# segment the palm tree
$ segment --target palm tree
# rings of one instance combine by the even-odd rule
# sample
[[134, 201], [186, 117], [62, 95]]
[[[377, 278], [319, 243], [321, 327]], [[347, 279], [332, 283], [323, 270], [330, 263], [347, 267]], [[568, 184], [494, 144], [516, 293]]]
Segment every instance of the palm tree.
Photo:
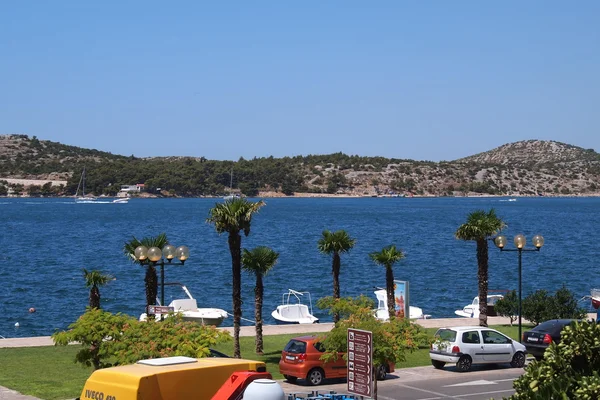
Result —
[[242, 268], [256, 276], [255, 295], [255, 310], [256, 332], [256, 354], [263, 355], [262, 313], [262, 309], [264, 293], [263, 276], [267, 274], [278, 261], [279, 253], [267, 247], [261, 246], [250, 250], [244, 249], [242, 256]]
[[[384, 266], [386, 269], [386, 281], [387, 303], [390, 321], [395, 317], [395, 302], [394, 293], [395, 295], [394, 282], [393, 265], [404, 257], [403, 251], [396, 249], [396, 245], [392, 245], [383, 248], [380, 252], [373, 252], [368, 255], [376, 264]], [[409, 317], [406, 314], [405, 317]]]
[[[322, 254], [333, 255], [332, 265], [333, 287], [333, 295], [334, 299], [339, 299], [340, 295], [339, 276], [341, 265], [340, 253], [348, 252], [354, 247], [356, 240], [350, 237], [347, 232], [343, 230], [339, 230], [335, 232], [331, 232], [328, 230], [322, 231], [322, 237], [318, 242], [318, 249]], [[339, 318], [339, 314], [334, 312], [334, 322], [338, 322]]]
[[261, 200], [254, 203], [249, 201], [245, 198], [235, 198], [222, 203], [217, 203], [214, 207], [210, 209], [206, 222], [214, 225], [218, 234], [224, 233], [228, 233], [228, 243], [232, 261], [232, 287], [234, 335], [234, 358], [241, 358], [239, 338], [240, 326], [242, 314], [241, 283], [241, 246], [242, 238], [239, 231], [243, 231], [245, 236], [250, 235], [250, 230], [252, 217], [265, 203]]
[[477, 246], [478, 280], [478, 291], [480, 312], [479, 317], [479, 322], [480, 326], [487, 327], [487, 305], [488, 283], [488, 266], [489, 262], [488, 251], [488, 240], [494, 235], [500, 232], [507, 225], [496, 214], [493, 208], [487, 213], [483, 210], [477, 210], [469, 214], [467, 218], [467, 222], [461, 225], [455, 233], [455, 237], [462, 240], [475, 241]]
[[147, 310], [149, 305], [155, 305], [158, 291], [158, 279], [155, 266], [147, 262], [148, 261], [141, 262], [134, 257], [135, 249], [140, 246], [144, 246], [148, 248], [153, 247], [157, 247], [161, 249], [166, 245], [169, 244], [166, 233], [162, 233], [155, 237], [146, 237], [139, 240], [134, 237], [128, 242], [125, 243], [123, 249], [124, 254], [133, 262], [146, 267], [145, 283], [146, 299], [146, 308]]
[[84, 278], [86, 282], [86, 287], [90, 288], [89, 303], [89, 307], [93, 309], [101, 309], [100, 302], [101, 297], [100, 295], [99, 286], [102, 286], [108, 283], [109, 281], [114, 280], [114, 277], [108, 274], [103, 274], [97, 270], [88, 271], [84, 268], [83, 270]]

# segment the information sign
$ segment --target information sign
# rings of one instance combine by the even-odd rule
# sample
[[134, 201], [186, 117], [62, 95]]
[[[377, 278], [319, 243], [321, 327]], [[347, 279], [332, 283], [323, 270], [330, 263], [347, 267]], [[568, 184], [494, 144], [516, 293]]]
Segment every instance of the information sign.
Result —
[[347, 380], [349, 392], [358, 395], [372, 397], [373, 393], [373, 365], [372, 358], [373, 354], [372, 333], [373, 332], [349, 328], [347, 341], [348, 349], [348, 357]]

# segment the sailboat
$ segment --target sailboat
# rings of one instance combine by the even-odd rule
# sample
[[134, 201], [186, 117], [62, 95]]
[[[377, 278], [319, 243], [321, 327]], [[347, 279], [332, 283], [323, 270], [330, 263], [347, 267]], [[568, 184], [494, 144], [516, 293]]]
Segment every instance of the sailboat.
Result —
[[225, 198], [222, 198], [226, 201], [230, 201], [241, 197], [237, 194], [232, 193], [233, 177], [233, 168], [231, 169], [230, 178], [230, 185], [229, 194], [223, 197]]
[[[86, 170], [84, 166], [76, 192], [75, 197], [75, 201], [78, 203], [88, 203], [97, 201], [97, 197], [90, 196], [86, 197], [85, 192], [85, 188]], [[80, 187], [81, 189], [81, 195], [79, 195]]]

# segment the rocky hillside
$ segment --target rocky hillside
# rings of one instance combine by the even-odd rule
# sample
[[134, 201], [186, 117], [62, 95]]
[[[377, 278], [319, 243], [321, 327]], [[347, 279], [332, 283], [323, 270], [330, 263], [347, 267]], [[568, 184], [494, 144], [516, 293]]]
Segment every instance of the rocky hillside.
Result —
[[55, 195], [71, 195], [83, 165], [95, 164], [89, 178], [95, 194], [110, 194], [121, 184], [145, 183], [148, 192], [185, 196], [218, 195], [228, 191], [232, 169], [234, 177], [233, 190], [249, 195], [286, 195], [427, 196], [505, 195], [509, 196], [596, 195], [600, 194], [600, 155], [592, 150], [552, 141], [530, 140], [507, 144], [483, 153], [453, 161], [440, 163], [372, 157], [349, 156], [342, 153], [279, 158], [264, 158], [234, 162], [209, 160], [203, 157], [181, 157], [173, 156], [148, 159], [128, 157], [40, 140], [23, 135], [0, 135], [0, 196], [4, 185], [10, 187], [11, 183], [2, 183], [2, 178], [53, 180], [68, 180], [67, 186], [55, 190]]

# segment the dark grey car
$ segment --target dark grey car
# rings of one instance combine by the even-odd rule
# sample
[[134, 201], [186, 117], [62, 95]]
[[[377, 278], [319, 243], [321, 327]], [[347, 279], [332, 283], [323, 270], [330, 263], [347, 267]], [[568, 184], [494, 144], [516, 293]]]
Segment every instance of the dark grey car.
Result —
[[564, 327], [565, 327], [578, 320], [575, 319], [556, 319], [546, 321], [540, 324], [531, 330], [523, 332], [522, 344], [525, 345], [528, 353], [533, 355], [538, 361], [542, 359], [545, 351], [551, 343], [560, 343], [561, 339], [561, 333]]

